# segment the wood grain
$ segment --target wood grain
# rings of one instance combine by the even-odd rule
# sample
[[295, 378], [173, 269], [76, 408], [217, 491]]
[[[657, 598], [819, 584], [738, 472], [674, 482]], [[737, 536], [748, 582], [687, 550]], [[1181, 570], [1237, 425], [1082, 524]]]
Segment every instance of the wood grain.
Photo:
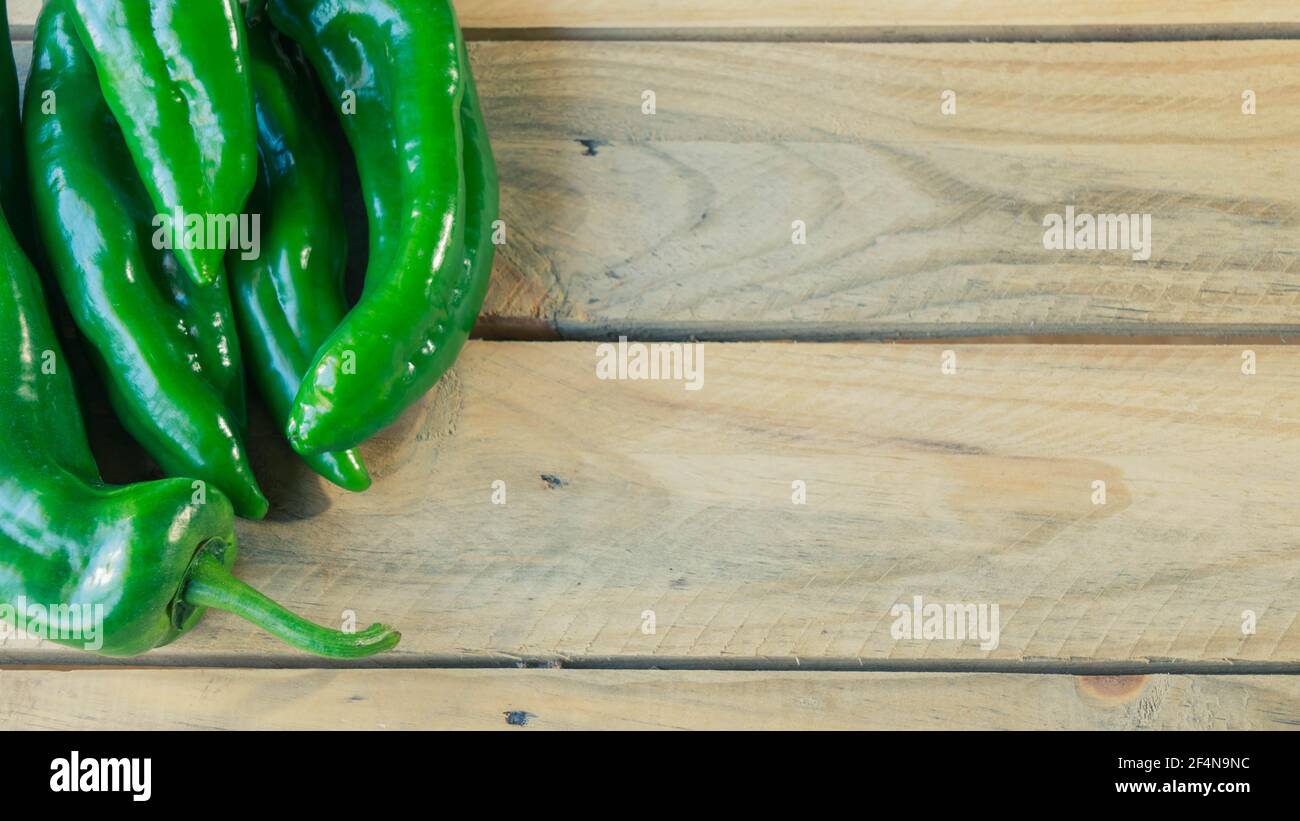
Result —
[[[646, 338], [826, 339], [1072, 335], [1295, 335], [1300, 327], [1300, 86], [1293, 78], [1300, 42], [852, 45], [835, 44], [481, 43], [472, 49], [501, 169], [506, 234], [479, 334], [496, 338], [601, 338], [625, 333]], [[1154, 238], [1150, 261], [1134, 261], [1130, 252], [1044, 250], [1042, 218], [1071, 206], [1080, 212], [1151, 214]], [[958, 115], [941, 116], [937, 96], [945, 87], [958, 90]], [[1247, 87], [1259, 95], [1259, 114], [1242, 116], [1239, 95]], [[657, 92], [657, 114], [641, 114], [642, 90]], [[793, 220], [807, 224], [808, 244], [791, 243]], [[19, 44], [20, 63], [30, 60], [30, 45]]]
[[[706, 388], [594, 380], [595, 346], [476, 343], [439, 392], [366, 449], [379, 479], [372, 494], [350, 497], [325, 487], [263, 433], [257, 461], [277, 506], [270, 521], [242, 524], [241, 576], [315, 619], [391, 620], [406, 632], [393, 664], [478, 664], [516, 658], [643, 664], [891, 665], [1270, 664], [1300, 664], [1299, 503], [1294, 500], [1300, 359], [1280, 348], [1261, 348], [1258, 375], [1241, 374], [1241, 347], [1168, 348], [709, 344]], [[1293, 3], [963, 3], [625, 2], [461, 0], [502, 173], [506, 243], [480, 330], [495, 336], [781, 338], [978, 337], [1032, 334], [1295, 334], [1298, 323], [1300, 45], [1290, 41], [1083, 43], [871, 43], [859, 39], [1293, 37], [1300, 15]], [[93, 671], [0, 670], [0, 728], [900, 728], [1164, 729], [1295, 728], [1298, 680], [1290, 676], [1072, 677], [1068, 675], [584, 670], [273, 670], [180, 668], [193, 664], [312, 664], [236, 620], [216, 613], [189, 637], [137, 662], [176, 669], [121, 670], [65, 649], [11, 642], [0, 646], [0, 663], [90, 665]], [[1043, 250], [1041, 219], [1070, 205], [1084, 212], [1151, 213], [1157, 232], [1153, 257]], [[927, 602], [997, 604], [1003, 616], [999, 645], [892, 637], [890, 607], [921, 595]], [[38, 0], [9, 2], [16, 38], [30, 37]], [[957, 350], [958, 373], [940, 376], [942, 347]], [[957, 92], [958, 114], [939, 114], [942, 90]], [[792, 481], [808, 482], [808, 505], [790, 504]], [[1259, 114], [1241, 115], [1242, 90], [1258, 94]], [[794, 219], [808, 223], [808, 245], [789, 242]], [[490, 503], [495, 480], [507, 483], [508, 504]], [[642, 114], [643, 91], [655, 91], [657, 112]], [[14, 44], [25, 77], [31, 44]], [[1096, 481], [1106, 482], [1107, 504], [1093, 504]]]
[[33, 27], [44, 0], [8, 0], [6, 7], [11, 33], [19, 37], [30, 39], [32, 25]]
[[[1056, 4], [1022, 0], [983, 0], [974, 3], [955, 0], [822, 0], [813, 3], [796, 0], [640, 0], [457, 0], [456, 5], [462, 25], [473, 29], [704, 28], [779, 28], [984, 27], [989, 25], [1053, 27], [1062, 26], [1116, 26], [1190, 24], [1207, 25], [1300, 22], [1295, 5], [1277, 0], [1238, 2], [1155, 0], [1137, 4], [1120, 0], [1105, 0], [1074, 4]], [[10, 0], [8, 9], [12, 24], [32, 25], [42, 0]]]
[[312, 729], [387, 730], [454, 729], [533, 731], [567, 729], [1045, 729], [1100, 730], [1296, 729], [1300, 679], [1288, 676], [1170, 676], [1089, 678], [1029, 675], [508, 670], [307, 670], [190, 669], [169, 671], [0, 671], [0, 730], [43, 729], [72, 730]]
[[[266, 522], [241, 524], [240, 576], [315, 620], [336, 624], [352, 609], [360, 622], [383, 621], [403, 629], [403, 644], [388, 662], [433, 665], [503, 659], [759, 660], [775, 666], [831, 659], [840, 664], [993, 662], [997, 663], [1300, 662], [1300, 499], [1293, 488], [1300, 455], [1300, 355], [1286, 347], [1257, 349], [1257, 375], [1243, 376], [1240, 347], [955, 345], [957, 373], [941, 375], [943, 346], [856, 344], [707, 344], [704, 389], [688, 392], [679, 381], [598, 381], [594, 344], [473, 342], [439, 391], [365, 449], [377, 481], [367, 494], [350, 495], [324, 487], [275, 441], [261, 436], [251, 446], [274, 510]], [[280, 664], [306, 661], [233, 617], [215, 613], [183, 641], [141, 658], [144, 664]], [[891, 609], [917, 596], [930, 603], [999, 605], [1001, 641], [895, 639]], [[17, 662], [93, 663], [72, 650], [11, 645], [0, 659]], [[806, 483], [807, 504], [793, 503], [795, 481]], [[496, 481], [505, 483], [506, 504], [492, 503]], [[1254, 633], [1243, 633], [1244, 612], [1255, 615]], [[1105, 504], [1095, 503], [1098, 482], [1105, 482]]]
[[1061, 26], [1205, 25], [1300, 22], [1300, 14], [1294, 5], [1277, 0], [1225, 3], [1212, 0], [1142, 2], [1138, 4], [1116, 0], [1071, 4], [1035, 2], [1031, 0], [901, 0], [822, 0], [818, 3], [795, 0], [652, 0], [645, 2], [626, 0], [458, 0], [456, 5], [463, 25], [470, 28], [538, 28], [555, 29], [588, 28], [678, 29], [775, 28], [946, 28], [1000, 26], [1029, 26], [1047, 28]]
[[[473, 50], [503, 175], [503, 216], [509, 228], [481, 332], [512, 337], [532, 323], [568, 339], [633, 334], [672, 338], [851, 338], [1047, 334], [1293, 333], [1300, 329], [1300, 176], [1300, 87], [1294, 75], [1300, 44], [1289, 42], [889, 45], [690, 43], [482, 43]], [[1043, 218], [1069, 206], [1080, 212], [1151, 214], [1154, 238], [1149, 262], [1123, 252], [1045, 250]], [[1240, 113], [1242, 89], [1254, 90], [1261, 107], [1253, 117]], [[957, 116], [939, 114], [942, 90], [957, 91]], [[807, 224], [807, 245], [792, 243], [793, 220]], [[656, 114], [642, 115], [641, 93], [656, 92]]]

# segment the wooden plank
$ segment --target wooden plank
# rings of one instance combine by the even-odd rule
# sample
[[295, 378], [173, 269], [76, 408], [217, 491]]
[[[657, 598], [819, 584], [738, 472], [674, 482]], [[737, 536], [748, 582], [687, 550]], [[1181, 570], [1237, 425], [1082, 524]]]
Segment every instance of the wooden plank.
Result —
[[29, 40], [31, 36], [31, 30], [34, 25], [44, 0], [8, 0], [7, 5], [8, 18], [12, 34], [17, 37], [24, 37]]
[[[1035, 26], [1039, 27], [1291, 23], [1300, 22], [1300, 14], [1294, 4], [1275, 0], [1225, 3], [1214, 0], [1150, 0], [1142, 3], [1108, 0], [1077, 4], [1056, 4], [1024, 0], [901, 0], [824, 0], [814, 3], [791, 0], [659, 0], [635, 2], [628, 0], [457, 0], [456, 5], [463, 26], [474, 29], [709, 28], [825, 28], [936, 27]], [[12, 24], [32, 25], [42, 0], [9, 0], [9, 17]]]
[[[494, 132], [502, 153], [507, 222], [515, 228], [488, 312], [508, 318], [548, 317], [568, 335], [619, 329], [667, 336], [758, 325], [795, 336], [835, 327], [858, 334], [1001, 333], [1033, 329], [1101, 333], [1165, 326], [1295, 326], [1297, 185], [1286, 169], [1296, 160], [1294, 87], [1283, 73], [1300, 48], [1288, 43], [942, 46], [937, 46], [737, 45], [534, 44], [531, 53], [486, 44], [479, 50]], [[1153, 262], [1143, 264], [1113, 253], [1044, 251], [1042, 217], [1072, 204], [1082, 211], [1151, 213], [1158, 233]], [[1231, 99], [1252, 77], [1285, 107], [1264, 122], [1239, 115]], [[954, 85], [978, 100], [955, 119], [938, 115], [938, 90]], [[641, 88], [656, 89], [661, 108], [651, 119], [636, 106]], [[795, 217], [809, 224], [810, 244], [792, 246], [789, 226]], [[609, 143], [592, 152], [573, 137]]]
[[770, 673], [662, 671], [464, 670], [296, 670], [191, 669], [166, 671], [0, 671], [0, 730], [380, 729], [397, 730], [444, 729], [525, 730], [588, 729], [1050, 729], [1089, 730], [1296, 729], [1300, 720], [1300, 678], [1289, 676], [1201, 676], [1167, 675], [1122, 678], [995, 674]]
[[523, 0], [459, 0], [456, 4], [463, 26], [482, 29], [681, 28], [877, 28], [888, 27], [943, 28], [999, 26], [1108, 26], [1300, 22], [1300, 13], [1293, 4], [1272, 0], [1234, 3], [1164, 0], [1136, 4], [1119, 0], [1104, 0], [1082, 4], [1055, 4], [1021, 0], [901, 0], [826, 0], [814, 3], [780, 0], [660, 0], [645, 3], [626, 0], [549, 0], [540, 3]]
[[[984, 662], [1213, 663], [1300, 662], [1300, 500], [1293, 487], [1300, 456], [1300, 354], [1287, 347], [1259, 348], [1256, 375], [1243, 375], [1240, 347], [954, 345], [956, 374], [941, 374], [944, 346], [857, 344], [707, 344], [704, 389], [688, 392], [679, 381], [598, 381], [595, 344], [476, 342], [436, 394], [364, 449], [377, 481], [369, 493], [348, 496], [307, 473], [278, 441], [259, 436], [250, 446], [274, 510], [266, 522], [241, 524], [240, 576], [313, 619], [338, 624], [346, 612], [402, 628], [403, 644], [391, 661], [426, 665], [499, 658], [760, 661], [766, 665]], [[183, 640], [140, 659], [145, 664], [286, 664], [305, 660], [232, 617], [215, 613]], [[896, 604], [998, 605], [999, 640], [895, 638]], [[36, 663], [91, 663], [70, 649], [5, 645], [0, 661]], [[796, 481], [806, 483], [806, 504], [795, 504]], [[504, 482], [505, 504], [493, 503], [495, 482]]]
[[[627, 334], [674, 338], [850, 338], [1081, 333], [1294, 333], [1300, 329], [1300, 177], [1300, 86], [1292, 82], [1300, 42], [852, 45], [834, 44], [482, 43], [473, 52], [502, 169], [504, 214], [509, 231], [481, 332], [510, 337], [529, 327], [573, 339]], [[1043, 219], [1071, 207], [1082, 213], [1150, 214], [1154, 233], [1150, 261], [1135, 261], [1131, 252], [1045, 250]], [[1254, 90], [1262, 107], [1254, 117], [1240, 113], [1242, 89]], [[941, 91], [957, 92], [957, 116], [939, 113]], [[642, 115], [641, 94], [653, 89], [658, 113]], [[807, 245], [792, 243], [794, 220], [807, 224]]]
[[[878, 45], [794, 44], [481, 43], [472, 49], [501, 166], [506, 237], [479, 333], [493, 338], [634, 336], [680, 338], [893, 338], [1070, 334], [1291, 335], [1300, 328], [1300, 117], [1300, 86], [1291, 81], [1300, 42]], [[1150, 213], [1154, 238], [1150, 261], [1133, 261], [1131, 253], [1044, 250], [1042, 218], [1071, 206], [1081, 213]], [[957, 117], [938, 114], [939, 90], [959, 90]], [[1249, 118], [1238, 111], [1243, 87], [1259, 94], [1260, 114]], [[656, 90], [658, 114], [641, 114], [641, 92]], [[807, 224], [808, 244], [790, 242], [795, 218]], [[31, 45], [18, 44], [24, 68]]]

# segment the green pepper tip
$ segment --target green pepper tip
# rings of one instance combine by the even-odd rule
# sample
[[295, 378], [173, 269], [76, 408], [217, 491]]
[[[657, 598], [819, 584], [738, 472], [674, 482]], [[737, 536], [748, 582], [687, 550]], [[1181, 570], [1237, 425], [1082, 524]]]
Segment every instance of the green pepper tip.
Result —
[[229, 612], [255, 624], [286, 643], [308, 653], [335, 659], [361, 659], [392, 649], [401, 639], [400, 633], [388, 625], [376, 624], [356, 633], [348, 633], [315, 624], [293, 613], [233, 575], [223, 562], [221, 546], [210, 542], [197, 553], [180, 596], [181, 601], [192, 607], [211, 607]]

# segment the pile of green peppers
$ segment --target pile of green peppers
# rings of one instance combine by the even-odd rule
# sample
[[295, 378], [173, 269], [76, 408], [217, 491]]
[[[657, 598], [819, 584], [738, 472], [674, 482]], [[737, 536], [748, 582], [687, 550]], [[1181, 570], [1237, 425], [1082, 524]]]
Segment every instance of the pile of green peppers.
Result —
[[[31, 70], [21, 104], [12, 52], [0, 66], [0, 422], [8, 430], [0, 454], [0, 619], [18, 614], [43, 637], [108, 655], [134, 655], [168, 643], [193, 626], [209, 606], [232, 611], [299, 649], [329, 657], [359, 658], [394, 647], [400, 635], [383, 624], [352, 633], [328, 629], [297, 617], [233, 576], [236, 515], [260, 519], [270, 507], [249, 462], [246, 374], [292, 448], [321, 476], [350, 491], [364, 491], [372, 482], [356, 448], [436, 385], [469, 336], [488, 287], [498, 203], [496, 171], [461, 31], [447, 0], [47, 0], [36, 27]], [[124, 428], [168, 478], [123, 487], [105, 484], [88, 443], [79, 403], [99, 387]], [[360, 183], [369, 235], [363, 286], [352, 301], [344, 291], [348, 249], [342, 177], [354, 168]], [[83, 348], [91, 371], [74, 373], [62, 351]], [[78, 633], [91, 613], [100, 626], [93, 648]]]

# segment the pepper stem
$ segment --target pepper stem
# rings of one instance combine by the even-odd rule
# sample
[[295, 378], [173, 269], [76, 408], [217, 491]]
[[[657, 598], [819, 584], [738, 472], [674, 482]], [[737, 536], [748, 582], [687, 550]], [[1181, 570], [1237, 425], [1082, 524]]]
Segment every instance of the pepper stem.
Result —
[[290, 645], [307, 652], [326, 657], [340, 659], [359, 659], [385, 651], [397, 645], [401, 634], [387, 625], [375, 624], [359, 632], [347, 633], [320, 626], [289, 611], [254, 588], [233, 576], [218, 557], [209, 551], [203, 551], [194, 560], [181, 598], [191, 606], [216, 608], [230, 612], [247, 620]]

